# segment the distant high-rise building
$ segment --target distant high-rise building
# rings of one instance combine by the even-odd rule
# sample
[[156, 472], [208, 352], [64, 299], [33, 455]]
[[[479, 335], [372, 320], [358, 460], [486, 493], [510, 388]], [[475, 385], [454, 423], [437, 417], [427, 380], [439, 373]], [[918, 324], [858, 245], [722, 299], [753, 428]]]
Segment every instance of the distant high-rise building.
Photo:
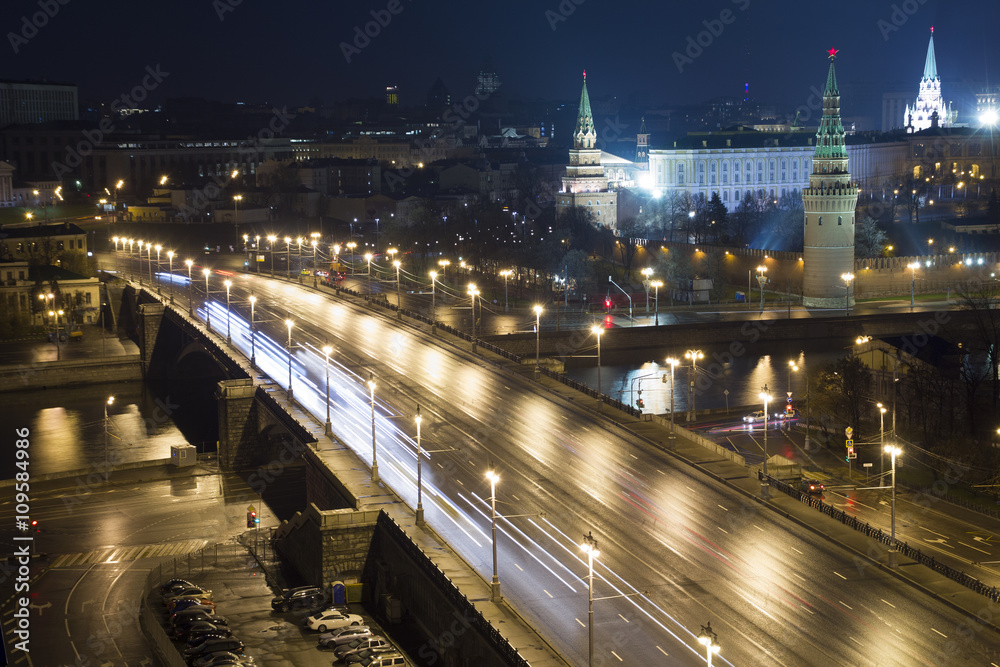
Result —
[[439, 109], [451, 106], [451, 98], [450, 91], [439, 76], [431, 86], [427, 94], [426, 104], [429, 109]]
[[398, 106], [398, 86], [392, 85], [394, 86], [386, 86], [386, 104], [390, 106]]
[[0, 80], [0, 127], [13, 124], [36, 124], [59, 120], [79, 120], [78, 94], [76, 85], [41, 82]]
[[917, 132], [931, 127], [933, 119], [936, 115], [938, 126], [947, 127], [953, 125], [958, 113], [952, 110], [950, 104], [945, 104], [941, 91], [941, 83], [937, 70], [933, 36], [934, 28], [931, 26], [931, 34], [928, 47], [923, 74], [920, 81], [918, 97], [912, 107], [908, 105], [904, 112], [905, 125], [909, 132]]
[[804, 217], [803, 286], [803, 305], [807, 307], [830, 308], [842, 307], [847, 303], [849, 282], [842, 279], [843, 274], [853, 274], [855, 245], [855, 211], [860, 191], [851, 179], [845, 142], [845, 134], [840, 115], [840, 94], [836, 80], [834, 64], [836, 50], [830, 49], [830, 66], [823, 99], [823, 114], [817, 134], [809, 186], [803, 190]]
[[489, 96], [496, 92], [501, 87], [501, 81], [499, 77], [493, 69], [491, 64], [488, 59], [482, 67], [477, 76], [477, 82], [475, 92], [478, 97]]
[[569, 164], [562, 182], [562, 190], [557, 196], [557, 215], [571, 207], [578, 206], [590, 212], [596, 224], [615, 230], [617, 222], [617, 192], [608, 191], [608, 182], [601, 161], [602, 151], [597, 146], [597, 135], [584, 72], [582, 89], [577, 121], [574, 133], [574, 147], [569, 152]]

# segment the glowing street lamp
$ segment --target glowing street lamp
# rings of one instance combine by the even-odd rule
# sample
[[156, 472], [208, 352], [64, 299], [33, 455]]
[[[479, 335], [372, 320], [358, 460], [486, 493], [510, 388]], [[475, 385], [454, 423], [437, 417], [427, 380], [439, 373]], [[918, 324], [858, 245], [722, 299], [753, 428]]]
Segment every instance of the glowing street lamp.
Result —
[[588, 587], [589, 591], [588, 600], [588, 631], [589, 639], [588, 666], [593, 667], [594, 641], [594, 627], [593, 612], [594, 592], [593, 583], [594, 561], [600, 554], [596, 539], [592, 536], [592, 532], [588, 532], [584, 539], [581, 549], [588, 555]]
[[230, 305], [230, 290], [232, 285], [231, 281], [227, 279], [223, 282], [226, 288], [227, 302], [227, 344], [231, 344], [231, 328]]
[[508, 301], [508, 278], [512, 275], [512, 271], [508, 269], [500, 271], [500, 275], [504, 277], [505, 293], [505, 312], [509, 312]]
[[470, 283], [468, 289], [468, 293], [470, 296], [471, 301], [472, 323], [472, 342], [473, 354], [476, 350], [476, 298], [480, 293], [475, 284]]
[[105, 464], [105, 475], [107, 480], [110, 475], [110, 469], [108, 455], [109, 418], [108, 413], [108, 407], [114, 404], [115, 397], [112, 395], [106, 399], [104, 406], [104, 442]]
[[271, 276], [273, 279], [275, 275], [274, 270], [274, 245], [277, 239], [276, 235], [269, 235], [266, 237], [269, 242], [270, 246], [269, 245], [270, 253]]
[[648, 297], [649, 295], [650, 279], [653, 273], [653, 269], [650, 267], [646, 267], [641, 270], [641, 274], [643, 275], [643, 284], [645, 288], [645, 306], [646, 314], [648, 314], [649, 308]]
[[491, 486], [491, 512], [492, 534], [493, 570], [490, 598], [491, 602], [500, 602], [502, 598], [500, 592], [500, 582], [498, 577], [497, 554], [496, 506], [496, 484], [500, 478], [498, 474], [491, 469], [486, 473], [486, 477], [490, 480]]
[[[162, 247], [159, 243], [155, 247], [157, 254], [157, 260], [156, 277], [155, 281], [157, 286], [157, 292], [161, 294], [160, 285], [160, 280], [159, 276], [160, 268], [160, 254]], [[151, 275], [151, 281], [154, 279]]]
[[713, 631], [710, 622], [706, 626], [702, 626], [701, 631], [698, 636], [698, 642], [705, 646], [706, 652], [707, 667], [712, 667], [712, 656], [720, 651], [720, 646], [717, 642], [717, 634]]
[[189, 298], [189, 315], [193, 317], [192, 287], [192, 272], [193, 260], [187, 258], [184, 263], [187, 267], [188, 275], [188, 279], [187, 290]]
[[170, 278], [170, 300], [173, 304], [173, 287], [174, 283], [172, 273], [172, 261], [175, 254], [173, 250], [167, 252], [168, 260], [168, 271]]
[[765, 499], [769, 498], [769, 484], [767, 480], [767, 461], [768, 457], [767, 446], [768, 424], [768, 405], [772, 398], [766, 384], [765, 384], [758, 396], [764, 402], [764, 428], [763, 451], [763, 471], [764, 479], [761, 484], [761, 497]]
[[[377, 483], [379, 480], [377, 457], [377, 447], [375, 423], [375, 394], [376, 384], [373, 373], [370, 373], [370, 378], [367, 384], [370, 391], [372, 438], [372, 445], [373, 455], [372, 460], [371, 479], [372, 483]], [[419, 468], [419, 457], [418, 459], [418, 470]]]
[[604, 331], [602, 327], [596, 325], [591, 328], [591, 333], [596, 337], [597, 345], [597, 369], [598, 373], [597, 390], [597, 394], [598, 410], [602, 409], [601, 355], [601, 336]]
[[333, 349], [330, 345], [326, 345], [322, 347], [325, 358], [325, 369], [326, 387], [325, 400], [326, 410], [325, 433], [329, 438], [332, 434], [332, 428], [330, 416], [329, 373], [329, 359]]
[[787, 393], [790, 399], [792, 393], [792, 389], [791, 374], [793, 371], [798, 372], [799, 368], [793, 359], [788, 361], [787, 382]]
[[911, 269], [911, 310], [914, 306], [915, 280], [915, 271], [919, 266], [919, 262], [914, 262], [907, 265], [907, 268]]
[[841, 278], [845, 283], [845, 312], [849, 314], [850, 310], [850, 286], [855, 276], [851, 273], [845, 273], [841, 274]]
[[689, 380], [689, 404], [686, 417], [686, 421], [690, 422], [695, 420], [696, 416], [695, 393], [695, 380], [697, 371], [696, 364], [697, 360], [701, 360], [704, 356], [702, 350], [687, 350], [684, 356], [691, 361], [691, 368]]
[[293, 397], [292, 376], [292, 341], [291, 334], [294, 321], [290, 319], [284, 320], [288, 330], [287, 346], [288, 358], [288, 380], [287, 399], [290, 403]]
[[416, 525], [424, 525], [424, 510], [422, 504], [422, 484], [421, 463], [422, 459], [421, 436], [421, 426], [422, 418], [420, 414], [420, 409], [418, 404], [415, 419], [416, 427], [417, 459], [417, 481], [418, 499], [416, 511]]
[[669, 439], [675, 439], [674, 418], [674, 371], [676, 367], [680, 362], [677, 358], [669, 357], [665, 361], [670, 367], [670, 426]]
[[663, 286], [663, 282], [659, 280], [653, 280], [650, 284], [654, 289], [654, 300], [655, 306], [654, 310], [655, 316], [655, 326], [658, 326], [658, 289]]
[[765, 274], [767, 270], [767, 266], [759, 265], [757, 268], [757, 279], [759, 284], [760, 294], [760, 311], [763, 312], [764, 308], [764, 287], [766, 280]]
[[536, 315], [536, 354], [535, 377], [536, 381], [540, 375], [540, 316], [543, 311], [543, 307], [540, 305], [535, 305], [533, 309]]
[[284, 240], [286, 244], [286, 278], [290, 278], [291, 271], [290, 254], [290, 247], [292, 243], [293, 239], [286, 236]]
[[447, 281], [447, 267], [451, 264], [450, 260], [443, 259], [438, 260], [438, 264], [442, 269], [443, 280]]
[[212, 271], [206, 267], [203, 272], [205, 278], [206, 290], [205, 311], [206, 309], [206, 323], [208, 331], [211, 331], [210, 320], [210, 302], [209, 279]]
[[313, 285], [314, 289], [317, 288], [317, 282], [316, 259], [316, 253], [318, 242], [316, 238], [311, 239], [312, 252], [313, 251], [312, 263]]
[[258, 298], [254, 295], [250, 295], [249, 300], [251, 307], [250, 332], [251, 344], [251, 357], [250, 362], [253, 369], [255, 366], [255, 305]]
[[432, 280], [432, 320], [436, 320], [436, 282], [437, 272], [431, 271], [429, 274]]
[[401, 262], [398, 260], [393, 260], [392, 264], [396, 270], [397, 304], [397, 313], [401, 315], [401, 308], [402, 310], [400, 291], [400, 272]]
[[371, 295], [371, 269], [372, 271], [371, 263], [374, 256], [370, 253], [365, 253], [364, 257], [367, 263], [368, 279], [368, 291]]
[[891, 508], [891, 534], [890, 549], [888, 555], [890, 568], [898, 566], [898, 553], [896, 548], [895, 529], [895, 501], [896, 479], [896, 457], [900, 455], [903, 451], [898, 446], [890, 445], [884, 446], [884, 452], [891, 455], [892, 477]]
[[356, 242], [351, 241], [346, 244], [346, 247], [350, 250], [351, 254], [351, 276], [355, 275], [355, 258], [354, 251], [357, 246]]

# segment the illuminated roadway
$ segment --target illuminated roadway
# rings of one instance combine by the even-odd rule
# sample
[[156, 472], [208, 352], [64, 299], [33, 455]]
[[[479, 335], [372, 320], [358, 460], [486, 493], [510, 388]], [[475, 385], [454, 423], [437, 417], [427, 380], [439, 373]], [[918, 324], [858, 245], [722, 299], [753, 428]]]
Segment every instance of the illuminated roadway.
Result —
[[[501, 477], [497, 492], [500, 515], [545, 514], [500, 520], [499, 571], [503, 595], [573, 664], [587, 664], [587, 565], [579, 544], [591, 530], [601, 551], [595, 570], [595, 597], [643, 594], [595, 601], [595, 665], [609, 665], [675, 664], [704, 664], [695, 635], [710, 620], [723, 648], [715, 664], [989, 664], [997, 645], [993, 634], [961, 635], [964, 616], [873, 567], [858, 568], [854, 555], [756, 504], [582, 408], [551, 398], [522, 377], [490, 367], [406, 324], [302, 287], [255, 277], [234, 277], [232, 343], [249, 354], [248, 326], [247, 287], [254, 289], [259, 332], [257, 364], [280, 385], [288, 381], [285, 317], [294, 319], [295, 399], [323, 421], [324, 343], [332, 344], [331, 389], [333, 430], [368, 464], [371, 460], [371, 418], [368, 389], [361, 384], [373, 371], [377, 384], [379, 463], [382, 479], [413, 507], [416, 503], [415, 413], [418, 402], [423, 416], [422, 446], [434, 452], [423, 461], [423, 499], [427, 521], [488, 581], [492, 573], [487, 470], [492, 462]], [[225, 289], [211, 311], [212, 329], [225, 335]], [[213, 278], [213, 298], [219, 298], [220, 284]], [[187, 305], [182, 287], [176, 305]]]

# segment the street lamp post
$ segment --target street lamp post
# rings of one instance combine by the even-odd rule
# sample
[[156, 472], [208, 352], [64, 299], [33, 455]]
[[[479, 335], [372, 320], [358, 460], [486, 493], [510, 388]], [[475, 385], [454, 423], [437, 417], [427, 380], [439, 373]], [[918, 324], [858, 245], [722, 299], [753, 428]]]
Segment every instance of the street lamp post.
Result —
[[437, 272], [433, 271], [429, 272], [429, 274], [432, 279], [432, 315], [431, 317], [432, 321], [436, 321], [436, 282]]
[[223, 282], [226, 288], [227, 302], [227, 344], [231, 345], [231, 327], [230, 304], [230, 290], [232, 285], [231, 281], [227, 279]]
[[588, 637], [589, 641], [588, 660], [588, 666], [593, 667], [594, 643], [594, 625], [593, 614], [594, 592], [593, 581], [594, 561], [600, 554], [596, 539], [592, 536], [592, 532], [588, 532], [581, 547], [583, 551], [587, 553], [588, 557], [588, 587], [589, 591], [588, 598]]
[[685, 358], [691, 360], [691, 367], [689, 381], [689, 396], [688, 409], [686, 417], [686, 421], [690, 422], [696, 420], [695, 383], [697, 371], [696, 362], [704, 357], [702, 350], [687, 350], [685, 353]]
[[766, 280], [765, 274], [767, 270], [766, 266], [761, 265], [757, 267], [757, 279], [759, 284], [760, 294], [760, 311], [763, 312], [764, 308], [764, 287]]
[[147, 260], [147, 265], [149, 273], [149, 280], [152, 286], [154, 281], [152, 267], [151, 254], [153, 247], [152, 242], [146, 242]]
[[375, 425], [375, 394], [376, 384], [373, 373], [370, 373], [370, 378], [367, 384], [370, 391], [371, 417], [372, 433], [372, 450], [373, 450], [371, 479], [373, 483], [377, 483], [379, 480], [377, 456], [376, 432]]
[[[157, 254], [157, 268], [155, 274], [155, 282], [157, 289], [157, 294], [162, 294], [161, 289], [161, 281], [159, 276], [160, 264], [160, 252], [162, 247], [159, 243], [155, 247]], [[153, 277], [151, 275], [151, 281], [153, 281]]]
[[313, 285], [314, 289], [317, 288], [316, 254], [318, 241], [314, 237], [311, 242], [313, 254], [312, 263]]
[[654, 308], [655, 326], [658, 326], [658, 291], [659, 287], [663, 286], [663, 282], [659, 280], [655, 280], [650, 283], [653, 288], [654, 286]]
[[880, 402], [876, 404], [880, 414], [880, 481], [884, 475], [884, 455], [885, 451], [884, 434], [884, 416], [888, 409]]
[[884, 447], [884, 451], [891, 455], [892, 477], [891, 508], [891, 535], [890, 548], [888, 554], [889, 567], [895, 567], [898, 565], [898, 553], [896, 548], [895, 531], [895, 501], [896, 479], [896, 457], [901, 454], [901, 449], [897, 446], [889, 445]]
[[670, 424], [669, 439], [675, 439], [674, 416], [674, 373], [675, 367], [681, 362], [677, 359], [672, 357], [666, 358], [666, 362], [670, 367]]
[[285, 277], [288, 278], [290, 277], [291, 268], [290, 259], [290, 250], [291, 244], [293, 240], [289, 237], [285, 237], [284, 240], [286, 243], [286, 268]]
[[698, 636], [698, 640], [706, 649], [706, 653], [707, 667], [712, 667], [712, 656], [719, 651], [721, 647], [717, 642], [717, 634], [713, 631], [710, 622], [706, 626], [702, 626], [701, 631]]
[[798, 372], [799, 368], [793, 359], [788, 361], [787, 382], [787, 393], [790, 399], [792, 394], [791, 373], [794, 371]]
[[416, 524], [421, 526], [424, 525], [424, 510], [422, 504], [422, 483], [421, 462], [422, 458], [421, 437], [421, 426], [422, 418], [418, 404], [415, 419], [416, 424], [417, 462], [417, 481], [418, 499], [416, 511]]
[[253, 369], [255, 366], [255, 305], [258, 298], [254, 295], [250, 295], [249, 300], [251, 307], [250, 329], [251, 349], [251, 357], [250, 362]]
[[912, 310], [915, 304], [915, 272], [916, 268], [919, 268], [919, 263], [914, 262], [909, 264], [908, 264], [907, 268], [911, 269], [911, 302], [910, 304]]
[[490, 591], [490, 601], [496, 603], [501, 601], [500, 582], [498, 577], [497, 554], [496, 501], [496, 484], [499, 480], [499, 476], [494, 470], [490, 470], [485, 474], [491, 484], [491, 512], [492, 534], [493, 573]]
[[393, 260], [393, 265], [396, 270], [396, 280], [397, 302], [397, 314], [401, 314], [402, 304], [401, 304], [400, 281], [400, 272], [401, 264], [400, 260]]
[[189, 282], [188, 280], [187, 290], [189, 298], [189, 315], [193, 317], [192, 284], [193, 286], [192, 272], [193, 260], [187, 258], [184, 263], [187, 266]]
[[850, 286], [855, 276], [851, 273], [845, 273], [841, 275], [841, 279], [845, 282], [845, 313], [850, 314]]
[[205, 311], [206, 309], [206, 324], [208, 331], [211, 331], [210, 320], [210, 300], [209, 279], [212, 271], [206, 267], [203, 272], [205, 278], [206, 290]]
[[355, 274], [355, 256], [354, 251], [357, 246], [356, 242], [351, 241], [346, 244], [346, 247], [350, 250], [351, 258], [351, 275], [354, 276]]
[[368, 291], [370, 295], [372, 291], [371, 288], [371, 268], [372, 270], [371, 264], [373, 256], [371, 253], [366, 253], [364, 256], [367, 262], [368, 272]]
[[543, 311], [543, 307], [540, 305], [535, 305], [533, 309], [536, 315], [536, 362], [534, 374], [536, 381], [540, 376], [540, 316]]
[[651, 285], [650, 280], [653, 270], [651, 267], [647, 267], [640, 270], [644, 278], [643, 281], [645, 292], [645, 309], [647, 315], [649, 311], [648, 295], [649, 297], [649, 288]]
[[505, 293], [505, 312], [509, 312], [508, 301], [508, 279], [512, 273], [512, 271], [508, 269], [500, 272], [500, 275], [504, 277]]
[[108, 454], [108, 434], [109, 424], [108, 407], [114, 403], [115, 397], [113, 395], [109, 396], [104, 405], [104, 442], [105, 464], [105, 475], [107, 480], [110, 475], [110, 470]]
[[64, 313], [62, 309], [54, 311], [49, 311], [50, 317], [54, 317], [56, 322], [55, 333], [55, 342], [57, 350], [57, 361], [61, 360], [60, 336], [62, 335], [60, 331], [61, 325], [61, 317]]
[[769, 484], [767, 480], [767, 463], [768, 455], [767, 446], [768, 416], [769, 402], [773, 399], [768, 390], [766, 383], [758, 396], [764, 403], [764, 428], [763, 451], [763, 474], [765, 478], [761, 484], [761, 497], [765, 499], [769, 498]]
[[171, 250], [167, 252], [168, 260], [168, 271], [170, 278], [170, 303], [173, 303], [174, 299], [174, 287], [173, 289], [174, 282], [172, 272], [172, 262], [175, 252]]
[[603, 332], [602, 327], [596, 325], [592, 327], [591, 332], [596, 338], [597, 344], [597, 370], [598, 374], [597, 383], [597, 406], [600, 411], [602, 408], [602, 393], [601, 370], [601, 336]]
[[291, 319], [284, 320], [288, 330], [287, 346], [288, 358], [288, 380], [287, 399], [290, 403], [293, 398], [292, 375], [292, 341], [291, 334], [294, 323]]
[[480, 293], [475, 284], [470, 283], [468, 289], [468, 293], [470, 296], [471, 302], [472, 324], [472, 350], [474, 354], [477, 348], [476, 327], [476, 296]]
[[332, 434], [332, 428], [330, 416], [329, 371], [329, 358], [332, 351], [332, 346], [326, 345], [322, 348], [325, 358], [325, 385], [326, 389], [325, 394], [326, 416], [325, 427], [325, 435], [329, 438]]
[[271, 277], [274, 278], [275, 277], [274, 268], [274, 245], [277, 239], [276, 235], [270, 235], [266, 237], [269, 242], [269, 251], [270, 259]]
[[258, 260], [261, 252], [260, 243], [261, 235], [255, 235], [255, 240], [253, 258], [254, 271], [259, 275], [260, 271], [259, 266], [260, 262]]

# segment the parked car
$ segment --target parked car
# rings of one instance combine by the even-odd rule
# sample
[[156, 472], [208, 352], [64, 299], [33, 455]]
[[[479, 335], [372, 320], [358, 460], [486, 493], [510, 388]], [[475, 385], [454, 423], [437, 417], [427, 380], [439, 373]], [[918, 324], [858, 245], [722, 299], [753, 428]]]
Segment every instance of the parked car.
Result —
[[158, 590], [161, 596], [162, 596], [170, 590], [177, 588], [195, 587], [197, 585], [184, 579], [174, 578], [175, 579], [170, 579], [164, 582], [159, 586]]
[[205, 656], [215, 652], [230, 651], [237, 653], [245, 648], [242, 640], [232, 637], [221, 639], [211, 639], [193, 647], [189, 647], [184, 650], [184, 654], [189, 662], [198, 657]]
[[339, 646], [334, 653], [337, 660], [344, 661], [348, 656], [361, 653], [366, 650], [372, 649], [379, 650], [390, 650], [394, 648], [393, 644], [383, 636], [371, 636], [357, 639], [349, 643]]
[[200, 606], [212, 609], [214, 612], [216, 605], [212, 600], [201, 598], [193, 597], [191, 598], [186, 598], [172, 599], [167, 606], [168, 612], [172, 613], [196, 606]]
[[231, 631], [227, 634], [222, 634], [210, 633], [202, 635], [198, 637], [190, 638], [186, 643], [186, 648], [196, 648], [208, 642], [221, 639], [226, 639], [232, 636]]
[[353, 641], [360, 638], [369, 637], [373, 635], [372, 629], [367, 626], [362, 625], [358, 626], [350, 626], [322, 634], [317, 641], [320, 648], [335, 648], [339, 646]]
[[197, 624], [189, 628], [186, 633], [186, 644], [190, 646], [207, 638], [226, 638], [232, 636], [232, 630], [227, 626], [211, 624], [206, 622]]
[[220, 623], [214, 623], [207, 620], [203, 621], [199, 620], [179, 625], [173, 629], [173, 633], [176, 638], [186, 641], [194, 637], [212, 633], [226, 633], [226, 637], [232, 634], [227, 625]]
[[272, 609], [286, 612], [296, 608], [313, 608], [324, 603], [326, 599], [326, 595], [321, 588], [314, 586], [304, 586], [286, 590], [279, 596], [272, 599], [271, 604]]
[[168, 595], [164, 595], [164, 604], [169, 604], [170, 601], [175, 599], [195, 597], [211, 600], [213, 596], [212, 592], [213, 591], [195, 586], [184, 588], [178, 591], [176, 590], [168, 591]]
[[202, 656], [192, 661], [192, 667], [210, 667], [251, 666], [255, 664], [253, 658], [247, 655], [242, 651], [221, 651]]
[[365, 649], [347, 656], [342, 659], [337, 660], [334, 664], [340, 663], [354, 667], [371, 664], [375, 660], [383, 656], [391, 656], [400, 655], [397, 649], [390, 645], [389, 647]]
[[362, 667], [406, 667], [407, 664], [405, 659], [399, 652], [389, 652], [370, 656], [359, 661], [350, 664]]
[[824, 484], [818, 480], [803, 478], [800, 483], [800, 491], [811, 494], [822, 494], [825, 488]]
[[216, 615], [211, 609], [195, 606], [175, 613], [170, 618], [171, 627], [175, 630], [192, 623], [206, 621], [218, 625], [228, 625], [228, 621], [225, 617]]
[[330, 629], [342, 628], [343, 627], [363, 624], [364, 620], [360, 615], [345, 613], [339, 610], [333, 609], [329, 609], [324, 611], [318, 612], [306, 617], [303, 621], [303, 625], [309, 629], [316, 630], [322, 633]]

